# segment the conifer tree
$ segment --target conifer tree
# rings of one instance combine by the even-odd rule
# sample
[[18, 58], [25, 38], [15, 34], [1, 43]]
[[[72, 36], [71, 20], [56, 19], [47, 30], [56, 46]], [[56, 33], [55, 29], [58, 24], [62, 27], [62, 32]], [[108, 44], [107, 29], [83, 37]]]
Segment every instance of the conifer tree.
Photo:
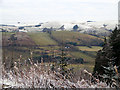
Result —
[[107, 67], [103, 66], [102, 66], [105, 73], [101, 76], [103, 79], [104, 81], [105, 79], [105, 82], [111, 87], [115, 87], [113, 86], [118, 87], [119, 87], [119, 82], [120, 78], [118, 74], [117, 68], [118, 68], [115, 64], [115, 59], [117, 58], [108, 58], [106, 56], [106, 59], [108, 59], [108, 66]]
[[72, 77], [73, 73], [71, 72], [73, 72], [73, 68], [70, 68], [70, 69], [66, 67], [70, 64], [68, 64], [68, 60], [71, 58], [67, 57], [66, 58], [66, 54], [64, 49], [65, 45], [64, 45], [62, 40], [61, 54], [62, 55], [58, 56], [60, 58], [57, 59], [57, 63], [52, 65], [51, 70], [53, 71], [57, 71], [58, 72], [64, 76], [64, 78], [69, 79]]
[[[95, 63], [94, 71], [93, 74], [95, 74], [95, 72], [99, 72], [97, 73], [102, 75], [105, 74], [104, 68], [101, 66], [107, 67], [111, 67], [109, 66], [110, 60], [108, 59], [115, 58], [114, 63], [112, 63], [114, 67], [115, 66], [119, 66], [120, 64], [120, 30], [116, 27], [114, 31], [113, 30], [108, 40], [105, 38], [105, 42], [102, 50], [98, 51]], [[120, 73], [120, 68], [118, 68], [118, 72]]]
[[75, 25], [74, 27], [73, 25], [73, 30], [76, 31], [77, 31], [79, 27], [77, 26], [79, 25]]
[[[120, 29], [117, 29], [117, 26], [110, 36], [110, 41], [109, 39], [110, 45], [111, 47], [112, 45], [112, 49], [113, 51], [112, 52], [114, 57], [116, 57], [115, 64], [115, 65], [119, 66], [117, 65], [120, 65]], [[119, 74], [120, 72], [120, 68], [118, 68]]]
[[111, 58], [112, 56], [112, 47], [110, 47], [110, 44], [106, 38], [105, 37], [104, 42], [103, 49], [98, 51], [97, 56], [95, 61], [95, 65], [93, 73], [94, 75], [97, 71], [97, 73], [102, 75], [104, 73], [104, 69], [103, 71], [102, 66], [107, 66], [108, 59], [106, 59], [106, 57]]

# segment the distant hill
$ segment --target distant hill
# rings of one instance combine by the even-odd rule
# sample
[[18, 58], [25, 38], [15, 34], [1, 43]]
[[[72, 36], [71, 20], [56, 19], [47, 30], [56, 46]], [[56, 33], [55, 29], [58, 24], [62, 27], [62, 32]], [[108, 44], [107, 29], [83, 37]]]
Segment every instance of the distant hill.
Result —
[[[23, 46], [27, 46], [42, 45], [40, 46], [46, 45], [44, 46], [53, 45], [58, 45], [58, 43], [61, 43], [63, 41], [64, 44], [68, 44], [78, 46], [99, 46], [103, 43], [103, 39], [90, 35], [86, 34], [79, 33], [79, 32], [63, 31], [52, 31], [51, 35], [50, 35], [47, 33], [40, 32], [34, 33], [27, 33], [19, 32], [15, 34], [15, 38], [16, 36], [17, 38], [16, 44], [19, 45]], [[2, 37], [3, 41], [2, 44], [3, 42], [3, 46], [9, 46], [10, 42], [8, 39], [11, 37], [9, 36], [15, 33], [11, 33], [7, 32], [8, 33], [3, 33]]]
[[[39, 23], [35, 24], [20, 24], [12, 25], [0, 24], [0, 31], [2, 31], [2, 29], [12, 32], [17, 31], [20, 29], [24, 29], [21, 31], [19, 32], [23, 32], [23, 30], [27, 30], [25, 31], [28, 32], [37, 32], [41, 31], [41, 33], [44, 29], [56, 31], [75, 31], [77, 32], [89, 34], [101, 36], [108, 36], [114, 29], [117, 24], [117, 20], [110, 20], [108, 21], [89, 21], [81, 22], [83, 21], [75, 22], [76, 21], [72, 22], [58, 22], [60, 21], [52, 22], [54, 21], [41, 23], [37, 24]], [[72, 27], [77, 26], [79, 27], [75, 30], [74, 29], [74, 28]]]
[[117, 23], [117, 21], [115, 20], [112, 20], [108, 21], [96, 21], [92, 22], [94, 21], [91, 21], [87, 22], [89, 21], [83, 22], [47, 22], [42, 24], [41, 27], [42, 28], [51, 28], [51, 27], [55, 28], [59, 28], [64, 25], [65, 30], [70, 31], [74, 29], [72, 28], [76, 25], [78, 25], [79, 29], [77, 29], [82, 31], [80, 32], [92, 31], [96, 31], [98, 33], [104, 32], [108, 32], [108, 30], [113, 30], [115, 27]]

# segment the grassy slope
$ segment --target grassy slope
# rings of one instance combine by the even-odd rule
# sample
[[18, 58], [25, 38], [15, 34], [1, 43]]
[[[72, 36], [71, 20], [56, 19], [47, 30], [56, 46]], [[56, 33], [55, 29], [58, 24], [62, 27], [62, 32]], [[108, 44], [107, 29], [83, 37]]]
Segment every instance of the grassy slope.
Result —
[[2, 33], [3, 37], [4, 35], [9, 36], [16, 33], [13, 32], [1, 32], [0, 35]]
[[103, 48], [98, 46], [93, 46], [90, 48], [86, 46], [78, 46], [79, 49], [83, 51], [97, 51], [101, 49]]
[[[3, 58], [4, 60], [5, 58], [5, 62], [7, 59], [8, 63], [10, 59], [11, 60], [12, 59], [12, 55], [13, 55], [13, 60], [15, 61], [19, 61], [17, 60], [21, 57], [19, 56], [22, 55], [22, 59], [23, 61], [29, 58], [30, 58], [30, 52], [28, 52], [28, 47], [21, 47], [17, 46], [13, 47], [13, 48], [12, 50], [11, 46], [7, 46], [9, 47], [4, 47], [2, 49], [3, 54], [2, 52]], [[2, 41], [3, 45], [4, 46], [4, 42], [6, 46], [8, 43], [8, 37], [9, 39], [12, 34], [16, 34], [17, 33], [9, 32], [2, 32], [2, 36], [3, 38], [2, 39], [3, 43]], [[23, 38], [24, 40], [24, 37]], [[15, 50], [16, 49], [18, 50]], [[27, 51], [26, 52], [26, 50], [27, 50]], [[25, 52], [24, 53], [24, 51], [25, 51]], [[13, 53], [14, 54], [12, 54], [12, 53]]]
[[[22, 59], [23, 63], [25, 59], [26, 61], [29, 57], [30, 59], [30, 52], [22, 52], [14, 50], [9, 50], [6, 48], [4, 49], [3, 50], [3, 57], [5, 60], [6, 61], [7, 59], [8, 63], [10, 59], [11, 61], [12, 57], [12, 51], [13, 53], [13, 59], [14, 61], [18, 61], [19, 57], [20, 59], [20, 54], [22, 57]], [[21, 48], [22, 50], [22, 47]]]
[[34, 40], [36, 44], [39, 45], [43, 46], [52, 45], [57, 45], [57, 42], [56, 42], [49, 37], [49, 34], [40, 32], [38, 33], [39, 32], [35, 33], [28, 33], [28, 35], [32, 38], [33, 42]]
[[83, 58], [85, 62], [88, 62], [85, 64], [94, 64], [94, 59], [96, 58], [93, 58], [83, 53], [79, 52], [71, 52], [71, 55], [74, 57], [79, 58]]
[[69, 68], [74, 67], [74, 69], [75, 71], [83, 69], [87, 69], [88, 71], [92, 72], [94, 67], [95, 62], [95, 58], [80, 52], [71, 52], [71, 55], [76, 58], [83, 58], [86, 63], [82, 64], [71, 64], [67, 67], [71, 67]]
[[69, 42], [75, 42], [79, 45], [98, 45], [104, 41], [100, 38], [97, 38], [97, 37], [85, 34], [84, 34], [77, 32], [63, 31], [54, 31], [53, 33], [52, 31], [52, 36], [58, 40], [58, 41]]

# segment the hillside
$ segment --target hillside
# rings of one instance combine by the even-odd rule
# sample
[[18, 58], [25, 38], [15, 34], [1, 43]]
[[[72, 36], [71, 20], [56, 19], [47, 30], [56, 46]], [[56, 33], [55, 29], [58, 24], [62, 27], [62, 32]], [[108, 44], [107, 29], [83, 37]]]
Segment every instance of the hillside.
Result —
[[50, 38], [48, 33], [36, 32], [38, 33], [33, 32], [35, 33], [27, 33], [36, 44], [37, 45], [44, 46], [53, 45], [57, 45], [57, 42], [53, 40]]
[[69, 44], [74, 45], [77, 46], [75, 45], [82, 46], [98, 46], [102, 44], [103, 42], [104, 41], [100, 38], [86, 34], [84, 34], [77, 32], [63, 31], [53, 31], [51, 35], [52, 35], [53, 38], [59, 42], [63, 42], [65, 44]]
[[11, 36], [11, 35], [15, 34], [15, 36], [17, 39], [16, 41], [15, 39], [15, 44], [18, 46], [34, 46], [35, 44], [35, 43], [26, 33], [22, 32], [16, 32], [18, 33], [10, 32], [3, 32], [2, 35], [2, 45], [4, 46], [8, 46], [13, 43], [9, 40]]

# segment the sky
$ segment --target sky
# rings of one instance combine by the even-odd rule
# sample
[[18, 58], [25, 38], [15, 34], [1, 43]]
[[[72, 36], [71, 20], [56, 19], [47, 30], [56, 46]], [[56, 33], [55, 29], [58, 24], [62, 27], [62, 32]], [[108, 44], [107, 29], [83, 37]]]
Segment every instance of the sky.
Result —
[[0, 0], [0, 24], [16, 24], [17, 22], [26, 23], [37, 23], [53, 21], [73, 21], [71, 22], [78, 21], [89, 21], [87, 20], [96, 21], [114, 20], [117, 20], [118, 18], [118, 1], [120, 0]]

